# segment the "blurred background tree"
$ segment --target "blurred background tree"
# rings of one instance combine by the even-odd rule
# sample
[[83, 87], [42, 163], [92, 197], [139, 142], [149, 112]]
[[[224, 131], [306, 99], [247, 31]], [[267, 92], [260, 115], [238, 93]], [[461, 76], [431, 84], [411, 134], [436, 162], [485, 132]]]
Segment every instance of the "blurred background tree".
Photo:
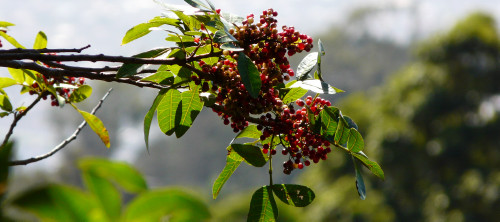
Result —
[[500, 140], [498, 136], [500, 131], [499, 105], [500, 95], [500, 42], [495, 22], [490, 16], [476, 12], [460, 22], [448, 32], [425, 41], [415, 49], [415, 60], [393, 75], [387, 83], [368, 92], [350, 95], [339, 104], [347, 114], [357, 120], [364, 135], [368, 154], [375, 155], [387, 174], [386, 180], [382, 182], [371, 180], [367, 201], [362, 202], [351, 198], [356, 195], [355, 190], [349, 187], [354, 183], [352, 167], [344, 163], [346, 158], [332, 156], [332, 160], [310, 169], [302, 175], [301, 181], [322, 194], [314, 205], [303, 211], [303, 216], [317, 221], [495, 221], [500, 215]]

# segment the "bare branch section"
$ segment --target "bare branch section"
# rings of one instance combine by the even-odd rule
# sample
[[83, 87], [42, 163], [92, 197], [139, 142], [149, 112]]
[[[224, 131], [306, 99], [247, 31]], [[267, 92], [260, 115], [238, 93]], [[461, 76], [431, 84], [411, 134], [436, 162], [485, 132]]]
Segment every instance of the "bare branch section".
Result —
[[4, 147], [7, 143], [8, 142], [10, 137], [13, 133], [13, 131], [17, 124], [21, 119], [23, 117], [41, 100], [44, 95], [42, 94], [37, 97], [24, 111], [20, 112], [14, 113], [14, 119], [10, 127], [8, 132], [5, 137], [0, 147]]
[[[182, 66], [191, 62], [200, 60], [204, 58], [215, 57], [221, 56], [222, 52], [213, 52], [197, 55], [191, 55], [186, 58], [168, 58], [164, 59], [150, 58], [143, 58], [120, 56], [112, 56], [100, 54], [99, 55], [77, 54], [62, 55], [44, 54], [42, 53], [80, 53], [91, 46], [90, 45], [85, 47], [72, 49], [18, 49], [0, 50], [0, 67], [6, 67], [11, 68], [32, 70], [38, 72], [47, 77], [60, 77], [64, 76], [75, 77], [82, 77], [90, 79], [111, 82], [117, 82], [129, 84], [141, 87], [156, 88], [158, 89], [169, 88], [169, 86], [159, 84], [140, 80], [141, 78], [137, 76], [131, 76], [124, 78], [117, 78], [116, 74], [122, 64], [136, 64], [145, 65], [149, 64], [156, 65], [178, 65]], [[118, 66], [114, 67], [105, 66], [94, 68], [77, 66], [62, 64], [62, 62], [95, 62], [118, 63]], [[152, 73], [156, 70], [142, 70], [136, 74], [147, 73]], [[38, 62], [46, 63], [49, 67], [41, 65]]]
[[[45, 154], [27, 159], [23, 160], [16, 160], [9, 162], [9, 166], [12, 166], [25, 165], [39, 161], [47, 158], [53, 155], [62, 149], [71, 142], [76, 139], [81, 130], [86, 126], [86, 121], [83, 121], [74, 132], [73, 134], [58, 145], [55, 147], [49, 152]], [[99, 108], [100, 108], [104, 101], [113, 89], [111, 87], [107, 92], [101, 99], [91, 112], [94, 115]]]

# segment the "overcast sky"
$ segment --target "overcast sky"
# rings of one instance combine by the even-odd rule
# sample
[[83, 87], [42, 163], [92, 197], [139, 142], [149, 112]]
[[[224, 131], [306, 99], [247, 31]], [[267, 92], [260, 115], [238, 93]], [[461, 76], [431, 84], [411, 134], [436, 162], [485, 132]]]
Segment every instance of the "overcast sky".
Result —
[[[9, 29], [9, 34], [15, 36], [21, 44], [30, 47], [37, 32], [42, 29], [48, 36], [48, 48], [78, 48], [91, 43], [92, 47], [85, 53], [102, 53], [114, 55], [131, 55], [162, 44], [162, 35], [153, 36], [144, 41], [136, 41], [120, 47], [121, 40], [126, 31], [133, 26], [161, 14], [161, 9], [151, 0], [74, 0], [70, 1], [56, 0], [31, 0], [11, 1], [4, 0], [0, 7], [0, 21], [7, 21], [17, 25]], [[482, 10], [494, 15], [497, 21], [500, 21], [500, 3], [496, 0], [422, 0], [418, 1], [404, 0], [277, 0], [270, 1], [264, 0], [241, 1], [233, 0], [212, 0], [215, 6], [225, 11], [244, 16], [250, 13], [259, 14], [262, 10], [273, 8], [279, 12], [278, 20], [281, 25], [293, 25], [302, 32], [313, 36], [333, 24], [340, 24], [345, 22], [347, 17], [352, 10], [359, 7], [392, 8], [397, 10], [380, 14], [371, 21], [378, 36], [394, 39], [399, 42], [404, 42], [410, 32], [413, 25], [418, 24], [418, 31], [424, 36], [451, 25], [458, 19], [473, 11]], [[49, 106], [43, 106], [38, 113], [32, 112], [29, 118], [25, 119], [16, 130], [15, 135], [30, 135], [29, 139], [17, 137], [18, 147], [29, 148], [28, 152], [22, 151], [18, 153], [18, 158], [26, 158], [32, 155], [38, 155], [49, 150], [53, 145], [58, 143], [51, 134], [51, 129], [46, 127], [44, 116], [50, 111]], [[0, 135], [2, 139], [5, 134], [12, 119], [4, 118], [0, 120]], [[180, 0], [163, 1], [172, 4], [185, 4]], [[19, 89], [8, 91], [12, 98]], [[6, 70], [0, 70], [0, 76], [8, 76]], [[409, 9], [414, 9], [413, 18], [407, 13]], [[30, 100], [24, 100], [25, 105]], [[414, 18], [419, 21], [415, 23]]]

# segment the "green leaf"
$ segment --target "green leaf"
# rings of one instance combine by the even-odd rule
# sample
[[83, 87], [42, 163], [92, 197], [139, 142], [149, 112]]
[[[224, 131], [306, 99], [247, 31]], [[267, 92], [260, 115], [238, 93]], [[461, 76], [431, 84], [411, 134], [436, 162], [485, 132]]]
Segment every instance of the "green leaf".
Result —
[[356, 123], [348, 116], [343, 116], [344, 120], [345, 119], [348, 124], [349, 128], [353, 128], [357, 130], [358, 130], [358, 127]]
[[308, 79], [309, 75], [308, 76], [309, 73], [314, 67], [317, 64], [318, 54], [317, 52], [315, 52], [308, 54], [299, 64], [297, 70], [297, 74], [296, 76], [298, 80], [304, 80]]
[[308, 91], [308, 90], [300, 88], [292, 88], [285, 96], [282, 101], [284, 105], [285, 104], [288, 104], [294, 102], [298, 99], [303, 97]]
[[87, 188], [99, 202], [99, 206], [104, 212], [107, 216], [110, 221], [114, 221], [118, 220], [121, 212], [121, 197], [120, 193], [111, 182], [102, 177], [99, 176], [98, 173], [91, 169], [86, 169], [82, 174], [83, 181]]
[[185, 2], [194, 7], [200, 9], [204, 10], [205, 9], [211, 9], [199, 1], [195, 0], [184, 0]]
[[105, 215], [101, 207], [100, 208], [95, 199], [82, 191], [72, 187], [60, 185], [46, 185], [28, 191], [16, 197], [12, 201], [12, 205], [26, 211], [34, 214], [40, 221], [101, 221], [105, 220]]
[[177, 43], [182, 42], [194, 42], [194, 37], [185, 35], [176, 35], [170, 34], [168, 35], [170, 36], [165, 39], [166, 41], [177, 42]]
[[236, 24], [242, 24], [242, 22], [246, 19], [242, 17], [235, 14], [224, 12], [222, 14], [223, 19], [221, 19], [221, 21], [224, 25], [225, 28], [227, 28], [227, 30], [234, 27], [233, 23]]
[[157, 24], [161, 24], [153, 27], [157, 27], [161, 25], [168, 25], [176, 27], [182, 27], [178, 24], [180, 24], [180, 21], [177, 19], [173, 18], [163, 17], [157, 16], [150, 20], [149, 23], [157, 25]]
[[[171, 11], [178, 16], [187, 27], [186, 31], [192, 30], [191, 31], [199, 30], [201, 26], [201, 23], [193, 16], [189, 16], [184, 13], [183, 12], [178, 10]], [[196, 11], [201, 11], [197, 9], [196, 9]], [[187, 12], [190, 13], [192, 13], [191, 12]], [[193, 12], [195, 11], [191, 11]]]
[[11, 113], [7, 112], [0, 112], [0, 118], [2, 118], [9, 115]]
[[[0, 200], [4, 200], [5, 195], [8, 190], [7, 187], [8, 187], [9, 169], [9, 163], [11, 159], [13, 143], [9, 142], [4, 145], [5, 146], [0, 146], [0, 196]], [[1, 112], [0, 115], [1, 117]], [[1, 212], [0, 215], [1, 217]]]
[[283, 202], [289, 205], [297, 207], [304, 207], [310, 204], [314, 200], [315, 196], [314, 192], [309, 188], [305, 186], [292, 184], [276, 184], [272, 186], [275, 195]]
[[14, 24], [9, 22], [4, 21], [0, 21], [0, 27], [5, 27], [14, 26]]
[[318, 79], [310, 79], [302, 81], [298, 81], [289, 87], [290, 88], [298, 88], [298, 87], [315, 92], [315, 93], [330, 94], [335, 94], [338, 92], [344, 92]]
[[168, 135], [172, 135], [174, 133], [176, 112], [181, 101], [181, 94], [178, 90], [174, 89], [169, 89], [163, 98], [158, 106], [157, 111], [158, 120], [159, 126], [162, 132]]
[[41, 31], [37, 34], [34, 44], [33, 49], [43, 49], [47, 47], [47, 37], [45, 33]]
[[145, 180], [140, 172], [134, 168], [129, 164], [125, 162], [111, 161], [107, 159], [95, 158], [87, 158], [79, 161], [78, 165], [80, 169], [84, 172], [91, 172], [98, 176], [110, 181], [114, 184], [118, 185], [126, 191], [133, 193], [145, 192], [148, 188]]
[[155, 27], [161, 26], [162, 24], [163, 23], [155, 22], [153, 23], [142, 23], [135, 26], [128, 30], [122, 40], [122, 45], [126, 44], [130, 42], [146, 35], [151, 32], [150, 28]]
[[245, 144], [232, 144], [231, 146], [233, 150], [241, 156], [245, 161], [251, 165], [258, 167], [261, 167], [265, 165], [267, 161], [264, 155], [259, 147], [251, 145]]
[[103, 123], [97, 116], [93, 115], [90, 113], [80, 110], [75, 107], [74, 107], [83, 117], [87, 123], [91, 128], [100, 138], [107, 148], [111, 147], [110, 146], [109, 134]]
[[36, 79], [41, 85], [44, 84], [43, 81], [36, 77], [33, 73], [28, 70], [20, 69], [8, 68], [8, 70], [11, 75], [16, 82], [20, 84], [31, 85], [35, 80]]
[[318, 40], [318, 44], [320, 55], [323, 56], [326, 54], [324, 47], [321, 40], [319, 38]]
[[131, 202], [125, 210], [123, 216], [124, 221], [132, 221], [136, 222], [149, 221], [162, 221], [168, 218], [168, 221], [205, 221], [209, 219], [211, 215], [206, 204], [196, 196], [190, 194], [178, 189], [163, 189], [146, 192], [141, 194], [133, 200]]
[[352, 155], [362, 162], [364, 166], [368, 168], [372, 173], [378, 177], [383, 180], [385, 179], [384, 173], [380, 166], [375, 162], [368, 159], [368, 157], [361, 151], [357, 153], [351, 153]]
[[345, 120], [343, 118], [339, 118], [339, 119], [336, 132], [335, 133], [334, 142], [339, 145], [344, 146], [347, 142], [349, 138], [350, 134], [350, 129], [347, 124]]
[[233, 42], [237, 42], [237, 39], [234, 38], [234, 36], [230, 35], [227, 31], [223, 30], [219, 30], [216, 32], [215, 33], [213, 38], [215, 43], [224, 43]]
[[249, 125], [249, 126], [243, 129], [235, 138], [235, 139], [240, 138], [248, 138], [259, 139], [262, 134], [262, 132], [258, 130], [256, 125]]
[[337, 130], [338, 125], [339, 113], [338, 109], [334, 108], [333, 109], [329, 107], [325, 107], [320, 113], [321, 121], [322, 119], [321, 126], [321, 134], [324, 136], [329, 137], [334, 136], [334, 135]]
[[213, 3], [208, 0], [205, 1], [209, 4], [210, 8], [211, 6], [212, 11], [215, 11], [216, 9], [214, 5], [212, 4]]
[[148, 81], [157, 83], [165, 85], [172, 85], [174, 81], [174, 74], [170, 71], [159, 71], [154, 74], [149, 76], [142, 79], [140, 80], [143, 81]]
[[92, 92], [92, 87], [91, 87], [88, 85], [83, 85], [79, 87], [72, 92], [69, 98], [69, 101], [74, 103], [78, 103], [84, 100], [90, 96]]
[[146, 149], [148, 150], [149, 144], [149, 135], [151, 123], [155, 112], [158, 106], [162, 100], [165, 95], [165, 93], [168, 91], [164, 90], [160, 90], [160, 91], [156, 97], [152, 105], [147, 113], [144, 118], [144, 137], [146, 145]]
[[364, 147], [364, 143], [363, 139], [361, 135], [356, 129], [352, 128], [351, 127], [347, 143], [347, 148], [349, 151], [357, 153], [357, 152], [362, 151]]
[[256, 191], [252, 196], [251, 202], [250, 204], [250, 208], [247, 219], [248, 222], [260, 222], [275, 221], [278, 216], [278, 210], [274, 198], [272, 188], [268, 186], [264, 186]]
[[366, 198], [366, 190], [363, 178], [358, 166], [357, 161], [356, 161], [353, 156], [353, 163], [355, 167], [356, 182], [356, 186], [360, 199], [365, 200]]
[[15, 85], [17, 84], [16, 80], [12, 79], [13, 78], [4, 77], [0, 77], [0, 89], [3, 88], [9, 87], [10, 86]]
[[[206, 45], [204, 46], [199, 48], [197, 52], [196, 51], [196, 55], [207, 54], [211, 52], [212, 48], [212, 46], [210, 45]], [[208, 57], [210, 58], [206, 58], [202, 59], [203, 61], [209, 65], [213, 65], [218, 62], [219, 58], [220, 57]], [[214, 52], [219, 52], [222, 50], [215, 48], [214, 47]]]
[[[127, 63], [123, 65], [122, 65], [118, 71], [117, 70], [116, 78], [120, 78], [132, 76], [137, 74], [138, 73], [138, 69], [139, 69], [145, 64], [139, 64]], [[133, 56], [131, 57], [140, 58], [154, 58], [164, 54], [171, 50], [168, 48], [156, 48], [158, 49], [153, 49]]]
[[190, 84], [191, 89], [182, 93], [181, 96], [181, 100], [182, 112], [175, 114], [181, 118], [176, 117], [176, 124], [175, 129], [176, 137], [179, 138], [184, 135], [191, 126], [197, 116], [201, 111], [203, 107], [204, 102], [200, 99], [199, 94], [199, 86], [194, 84]]
[[232, 42], [228, 42], [223, 44], [219, 47], [222, 49], [231, 51], [236, 52], [240, 52], [244, 50], [244, 49], [236, 45], [236, 44]]
[[253, 63], [251, 59], [242, 52], [240, 52], [238, 58], [238, 62], [237, 67], [243, 83], [246, 89], [249, 93], [251, 97], [256, 98], [258, 97], [260, 92], [262, 83], [260, 77], [260, 73], [257, 68], [255, 64]]
[[13, 108], [11, 103], [7, 95], [0, 95], [0, 108], [5, 111], [10, 112], [11, 112]]
[[234, 151], [230, 145], [228, 148], [228, 153], [226, 161], [226, 164], [224, 168], [215, 181], [212, 188], [213, 198], [216, 199], [223, 186], [231, 176], [241, 163], [244, 159]]
[[18, 48], [26, 49], [25, 48], [25, 47], [20, 44], [12, 37], [4, 32], [0, 31], [0, 36], [2, 37], [15, 47]]

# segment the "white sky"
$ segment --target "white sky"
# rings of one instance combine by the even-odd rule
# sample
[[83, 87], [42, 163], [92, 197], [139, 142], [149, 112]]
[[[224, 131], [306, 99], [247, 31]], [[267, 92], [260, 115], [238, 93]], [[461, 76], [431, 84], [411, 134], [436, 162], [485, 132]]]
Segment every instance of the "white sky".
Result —
[[[155, 47], [161, 46], [163, 34], [149, 37], [144, 41], [136, 41], [124, 46], [120, 46], [121, 40], [126, 31], [133, 26], [161, 14], [161, 9], [151, 0], [74, 0], [70, 1], [58, 0], [31, 0], [11, 1], [4, 0], [0, 5], [0, 21], [6, 21], [17, 24], [8, 31], [22, 44], [28, 47], [32, 46], [36, 33], [41, 29], [48, 35], [48, 48], [78, 48], [89, 44], [93, 45], [86, 53], [102, 53], [114, 55], [131, 55]], [[417, 1], [415, 14], [418, 19], [418, 31], [424, 36], [451, 25], [458, 19], [473, 11], [482, 10], [490, 13], [500, 22], [500, 2], [496, 0], [371, 0], [275, 0], [271, 1], [261, 0], [244, 1], [230, 0], [212, 0], [215, 6], [223, 10], [244, 16], [250, 13], [258, 14], [263, 10], [270, 8], [277, 10], [279, 14], [278, 18], [279, 24], [293, 25], [302, 32], [313, 36], [333, 24], [339, 24], [345, 21], [346, 16], [354, 9], [361, 6], [369, 6], [378, 7], [391, 6], [400, 10], [396, 12], [388, 12], [375, 17], [372, 26], [378, 36], [391, 38], [403, 43], [409, 35], [410, 29], [415, 22], [404, 12]], [[55, 141], [56, 136], [52, 135], [53, 129], [46, 127], [44, 116], [51, 110], [47, 105], [40, 108], [38, 112], [31, 113], [30, 118], [23, 119], [15, 131], [18, 147], [29, 150], [18, 153], [18, 158], [25, 158], [47, 152], [50, 148], [61, 141]], [[0, 122], [0, 137], [3, 139], [12, 118], [2, 118]], [[184, 4], [182, 0], [163, 1], [172, 4]], [[18, 92], [17, 89], [8, 91], [12, 98]], [[7, 72], [1, 69], [0, 76], [8, 76]], [[142, 134], [138, 134], [138, 140], [142, 142]], [[28, 139], [16, 135], [29, 135]], [[35, 166], [47, 166], [43, 163]], [[24, 100], [25, 105], [30, 100]]]

